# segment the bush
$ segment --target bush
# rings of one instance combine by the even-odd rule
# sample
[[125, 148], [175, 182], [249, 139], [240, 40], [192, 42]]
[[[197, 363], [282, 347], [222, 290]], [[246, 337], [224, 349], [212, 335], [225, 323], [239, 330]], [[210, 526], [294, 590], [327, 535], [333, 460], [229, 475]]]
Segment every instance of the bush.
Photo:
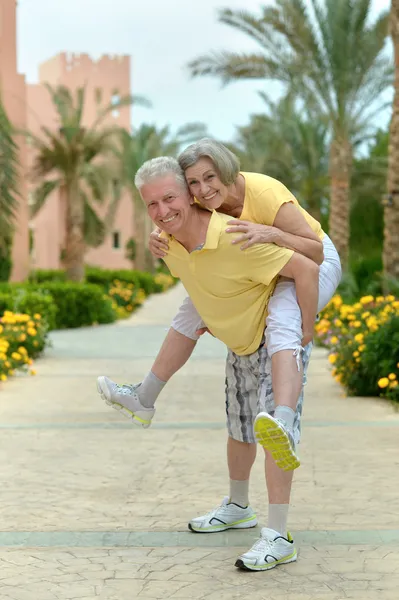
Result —
[[49, 330], [54, 329], [56, 324], [56, 317], [57, 309], [53, 297], [47, 293], [37, 291], [33, 291], [22, 285], [15, 285], [9, 284], [6, 286], [2, 284], [2, 290], [6, 289], [8, 291], [0, 291], [0, 316], [5, 310], [31, 315], [36, 314], [40, 314], [42, 318], [46, 323]]
[[374, 297], [368, 294], [352, 305], [344, 304], [340, 296], [335, 296], [323, 312], [320, 322], [315, 326], [319, 343], [330, 350], [329, 360], [333, 367], [333, 375], [346, 389], [349, 395], [380, 396], [399, 399], [399, 301], [392, 295]]
[[[6, 310], [0, 320], [0, 380], [4, 381], [10, 376], [14, 375], [16, 370], [27, 370], [32, 364], [32, 358], [39, 356], [43, 351], [48, 343], [47, 333], [48, 329], [46, 322], [42, 319], [40, 314], [30, 315], [10, 312]], [[30, 374], [36, 374], [32, 369]]]
[[42, 270], [37, 270], [30, 273], [29, 278], [29, 282], [33, 283], [54, 282], [67, 282], [66, 276], [66, 272], [62, 270]]
[[123, 282], [127, 284], [133, 284], [136, 288], [140, 288], [144, 290], [146, 296], [155, 293], [162, 291], [162, 289], [160, 285], [156, 283], [153, 275], [149, 273], [135, 270], [108, 270], [95, 267], [88, 267], [86, 270], [86, 278], [88, 282], [100, 285], [106, 290], [107, 290], [117, 281]]
[[29, 286], [33, 289], [41, 292], [47, 293], [51, 295], [57, 308], [55, 327], [58, 329], [69, 328], [73, 328], [95, 324], [103, 324], [115, 321], [116, 315], [113, 309], [111, 299], [105, 295], [101, 289], [97, 285], [74, 283], [71, 282], [65, 283], [50, 282]]

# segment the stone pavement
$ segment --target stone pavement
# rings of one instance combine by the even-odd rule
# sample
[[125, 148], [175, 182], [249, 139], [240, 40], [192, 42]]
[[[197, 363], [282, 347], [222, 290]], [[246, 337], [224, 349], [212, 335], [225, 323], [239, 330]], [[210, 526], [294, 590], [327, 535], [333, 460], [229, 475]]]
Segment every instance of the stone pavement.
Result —
[[[389, 403], [367, 398], [345, 398], [329, 374], [325, 351], [314, 350], [306, 394], [303, 439], [301, 446], [302, 467], [296, 472], [290, 525], [300, 551], [298, 562], [261, 573], [240, 572], [233, 566], [237, 555], [249, 548], [260, 529], [202, 535], [187, 531], [187, 520], [216, 506], [229, 489], [225, 459], [224, 392], [223, 387], [224, 347], [209, 336], [201, 340], [192, 359], [166, 388], [159, 400], [154, 425], [148, 430], [137, 429], [101, 401], [94, 386], [97, 374], [106, 374], [121, 382], [138, 381], [151, 364], [173, 314], [185, 291], [179, 286], [163, 295], [150, 297], [143, 308], [129, 320], [108, 326], [52, 332], [53, 347], [37, 364], [37, 378], [17, 377], [0, 389], [0, 460], [0, 600], [130, 600], [135, 598], [225, 600], [244, 597], [253, 600], [384, 600], [399, 598], [399, 415]], [[251, 483], [251, 502], [263, 524], [267, 514], [262, 458], [259, 451]]]

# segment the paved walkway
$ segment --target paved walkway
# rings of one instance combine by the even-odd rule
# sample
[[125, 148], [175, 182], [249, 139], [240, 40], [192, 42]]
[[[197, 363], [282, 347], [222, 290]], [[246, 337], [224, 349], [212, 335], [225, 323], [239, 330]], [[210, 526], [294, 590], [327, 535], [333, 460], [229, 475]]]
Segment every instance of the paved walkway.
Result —
[[[217, 505], [228, 491], [225, 449], [223, 382], [224, 347], [210, 336], [200, 342], [194, 356], [161, 396], [154, 424], [149, 430], [138, 430], [100, 401], [95, 389], [95, 377], [102, 372], [120, 381], [138, 380], [149, 367], [184, 291], [178, 286], [164, 295], [152, 297], [130, 320], [107, 326], [52, 333], [53, 347], [37, 365], [37, 378], [18, 377], [0, 389], [1, 430], [0, 497], [0, 600], [40, 600], [77, 599], [132, 600], [136, 598], [224, 600], [247, 598], [254, 600], [292, 600], [397, 599], [399, 586], [399, 416], [390, 404], [372, 399], [346, 399], [329, 374], [324, 350], [314, 350], [306, 396], [304, 433], [301, 453], [303, 464], [296, 476], [290, 526], [300, 549], [299, 562], [262, 573], [239, 572], [233, 566], [236, 556], [251, 545], [259, 530], [236, 531], [207, 535], [191, 534], [186, 527], [188, 519]], [[251, 503], [264, 523], [267, 507], [260, 451], [251, 483]]]

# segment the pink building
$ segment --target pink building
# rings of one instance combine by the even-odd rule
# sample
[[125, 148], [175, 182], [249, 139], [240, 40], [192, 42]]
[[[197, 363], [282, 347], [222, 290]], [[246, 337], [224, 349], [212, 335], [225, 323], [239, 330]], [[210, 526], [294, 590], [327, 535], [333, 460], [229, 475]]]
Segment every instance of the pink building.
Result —
[[[92, 60], [87, 54], [71, 54], [63, 53], [42, 64], [39, 69], [39, 83], [35, 85], [27, 85], [27, 103], [28, 107], [27, 122], [29, 131], [39, 136], [42, 125], [53, 129], [58, 127], [56, 115], [49, 93], [44, 84], [48, 83], [53, 87], [60, 85], [66, 86], [74, 93], [78, 88], [85, 87], [86, 91], [85, 113], [83, 119], [84, 125], [89, 126], [93, 124], [101, 108], [130, 93], [130, 56], [103, 56], [97, 61]], [[64, 225], [64, 211], [59, 194], [55, 193], [31, 223], [34, 243], [32, 255], [32, 264], [34, 268], [54, 269], [62, 267], [61, 253], [65, 236]], [[125, 258], [125, 244], [133, 234], [133, 206], [130, 197], [126, 194], [122, 197], [111, 231], [103, 245], [94, 249], [88, 249], [86, 256], [86, 263], [107, 268], [131, 268], [131, 262]], [[108, 124], [114, 124], [130, 130], [131, 111], [130, 106], [114, 110], [108, 118]], [[32, 164], [33, 152], [28, 147], [28, 165]], [[105, 214], [105, 207], [98, 213]]]
[[[27, 85], [24, 76], [17, 74], [16, 29], [16, 0], [0, 0], [0, 80], [2, 97], [9, 117], [15, 126], [28, 130], [39, 136], [43, 126], [53, 129], [58, 127], [57, 117], [50, 96], [44, 84], [67, 86], [73, 94], [78, 88], [86, 86], [86, 98], [84, 124], [89, 127], [94, 121], [101, 107], [130, 93], [130, 56], [104, 56], [95, 62], [86, 54], [75, 55], [62, 53], [39, 66], [39, 84]], [[26, 279], [30, 268], [62, 268], [61, 257], [65, 236], [63, 207], [58, 193], [54, 193], [34, 220], [29, 223], [28, 210], [29, 198], [34, 185], [29, 175], [29, 171], [33, 158], [33, 151], [26, 143], [24, 139], [20, 139], [21, 187], [21, 197], [13, 248], [13, 281]], [[131, 268], [131, 262], [125, 258], [125, 244], [134, 234], [132, 201], [126, 193], [121, 200], [111, 231], [103, 245], [95, 249], [88, 249], [85, 263], [108, 268]], [[124, 107], [111, 113], [107, 124], [115, 124], [130, 130], [131, 118], [131, 107]], [[33, 245], [31, 257], [29, 251], [29, 227], [32, 233]], [[98, 214], [106, 214], [105, 207]]]
[[[26, 129], [26, 92], [25, 77], [17, 73], [16, 28], [16, 0], [0, 0], [0, 76], [1, 96], [9, 118], [16, 128]], [[12, 252], [13, 265], [12, 280], [22, 280], [26, 278], [29, 272], [29, 252], [28, 215], [26, 181], [25, 173], [27, 156], [25, 139], [20, 136], [17, 140], [19, 145], [20, 175], [20, 196], [19, 207], [16, 222], [16, 227]]]

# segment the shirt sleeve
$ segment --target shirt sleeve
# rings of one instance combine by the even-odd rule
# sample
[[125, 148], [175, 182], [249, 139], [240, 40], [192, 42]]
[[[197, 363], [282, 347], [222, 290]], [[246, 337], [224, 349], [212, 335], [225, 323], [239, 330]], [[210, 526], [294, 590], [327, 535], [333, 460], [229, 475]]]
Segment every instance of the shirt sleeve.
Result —
[[268, 286], [290, 260], [295, 251], [280, 247], [274, 244], [257, 244], [245, 250], [247, 261], [246, 260], [247, 274], [248, 278], [252, 281], [264, 284]]
[[284, 185], [279, 183], [272, 188], [268, 188], [259, 193], [256, 199], [256, 222], [266, 225], [273, 225], [278, 212], [282, 205], [286, 203], [292, 203], [297, 204], [297, 201], [295, 197]]

